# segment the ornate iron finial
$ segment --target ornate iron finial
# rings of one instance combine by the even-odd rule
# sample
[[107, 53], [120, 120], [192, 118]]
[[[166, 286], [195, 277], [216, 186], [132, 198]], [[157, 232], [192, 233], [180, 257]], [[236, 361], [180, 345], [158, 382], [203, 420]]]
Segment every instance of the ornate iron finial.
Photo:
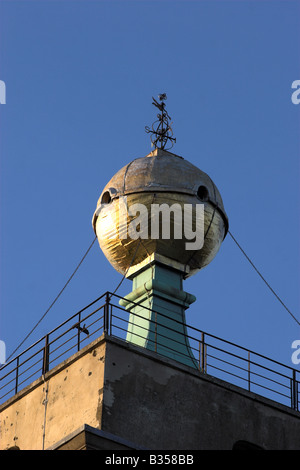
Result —
[[[145, 128], [146, 133], [151, 133], [151, 139], [152, 145], [156, 148], [164, 149], [169, 141], [171, 144], [168, 149], [172, 148], [175, 142], [176, 142], [176, 138], [173, 138], [173, 132], [169, 122], [171, 119], [165, 108], [165, 103], [163, 102], [167, 99], [166, 92], [158, 95], [160, 102], [161, 103], [157, 102], [152, 96], [154, 106], [159, 109], [160, 113], [157, 115], [158, 119], [152, 125], [151, 130], [148, 125]], [[158, 124], [155, 130], [155, 125]]]

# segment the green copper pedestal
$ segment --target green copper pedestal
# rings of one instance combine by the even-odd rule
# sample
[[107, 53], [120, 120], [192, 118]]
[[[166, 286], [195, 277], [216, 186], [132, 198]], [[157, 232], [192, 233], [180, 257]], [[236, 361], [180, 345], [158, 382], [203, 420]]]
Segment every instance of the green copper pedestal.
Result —
[[199, 368], [192, 352], [187, 335], [185, 316], [185, 311], [197, 298], [182, 290], [183, 279], [186, 267], [165, 257], [153, 254], [141, 263], [128, 271], [127, 277], [133, 281], [133, 291], [120, 301], [120, 305], [130, 312], [126, 340], [139, 346], [153, 351], [194, 368]]

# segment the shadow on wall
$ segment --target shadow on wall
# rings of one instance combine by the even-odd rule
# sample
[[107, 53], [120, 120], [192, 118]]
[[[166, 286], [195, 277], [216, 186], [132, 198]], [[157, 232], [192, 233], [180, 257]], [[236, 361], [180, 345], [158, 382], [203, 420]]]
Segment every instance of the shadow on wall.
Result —
[[264, 450], [263, 448], [257, 445], [247, 441], [239, 440], [241, 441], [237, 441], [233, 446], [232, 450]]

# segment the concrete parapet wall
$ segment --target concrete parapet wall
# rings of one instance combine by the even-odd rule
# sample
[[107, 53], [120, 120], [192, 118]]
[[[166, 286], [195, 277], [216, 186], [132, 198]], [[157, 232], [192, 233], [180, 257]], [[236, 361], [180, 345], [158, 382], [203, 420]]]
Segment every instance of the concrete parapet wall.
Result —
[[84, 424], [100, 428], [102, 409], [102, 397], [104, 376], [105, 342], [97, 340], [47, 373], [45, 379], [41, 377], [9, 400], [0, 407], [1, 417], [0, 449], [5, 449], [16, 446], [23, 450], [38, 450], [49, 447]]
[[213, 449], [232, 449], [237, 442], [244, 441], [266, 449], [300, 449], [300, 413], [270, 400], [223, 381], [204, 374], [170, 359], [160, 358], [155, 353], [147, 352], [117, 340], [113, 343], [108, 343], [106, 353], [106, 366], [102, 421], [102, 429], [130, 440], [141, 446], [146, 446], [150, 449], [176, 449], [180, 450]]
[[111, 337], [102, 336], [36, 381], [10, 399], [0, 407], [1, 417], [1, 450], [17, 446], [22, 450], [55, 448], [57, 443], [86, 425], [131, 442], [134, 447], [156, 450], [232, 449], [237, 442], [244, 441], [265, 449], [300, 449], [300, 413], [277, 403], [205, 374], [169, 359], [164, 358], [153, 352]]

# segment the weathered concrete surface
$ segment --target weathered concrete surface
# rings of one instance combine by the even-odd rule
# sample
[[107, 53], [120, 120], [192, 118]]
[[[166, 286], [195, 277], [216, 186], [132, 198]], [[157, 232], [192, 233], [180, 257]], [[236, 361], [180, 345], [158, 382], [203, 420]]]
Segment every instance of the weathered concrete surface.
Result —
[[139, 445], [154, 449], [232, 449], [236, 442], [245, 441], [269, 449], [300, 449], [300, 413], [220, 380], [212, 378], [167, 359], [159, 360], [154, 353], [146, 351], [139, 352], [139, 348], [117, 341], [107, 343], [102, 425], [102, 429], [129, 439]]
[[[152, 352], [117, 339], [103, 336], [46, 374], [45, 381], [41, 378], [6, 402], [0, 407], [1, 417], [1, 450], [16, 446], [22, 449], [42, 449], [44, 436], [44, 448], [68, 448], [72, 436], [72, 448], [86, 448], [86, 435], [76, 433], [84, 424], [116, 437], [115, 442], [107, 442], [108, 448], [112, 449], [126, 441], [131, 443], [132, 448], [193, 450], [198, 449], [232, 449], [237, 441], [245, 441], [266, 449], [300, 449], [300, 413], [220, 380], [205, 375], [193, 369], [169, 359], [163, 358]], [[48, 401], [45, 409], [45, 397]]]
[[78, 429], [46, 450], [123, 450], [138, 449], [131, 442], [117, 437], [109, 433], [107, 433], [92, 427], [85, 424]]
[[1, 414], [0, 449], [6, 449], [17, 445], [22, 450], [39, 450], [43, 448], [43, 439], [45, 449], [71, 433], [83, 424], [87, 424], [94, 427], [100, 428], [102, 412], [102, 398], [104, 371], [105, 343], [97, 340], [87, 347], [47, 373], [44, 379], [38, 379], [0, 407]]

